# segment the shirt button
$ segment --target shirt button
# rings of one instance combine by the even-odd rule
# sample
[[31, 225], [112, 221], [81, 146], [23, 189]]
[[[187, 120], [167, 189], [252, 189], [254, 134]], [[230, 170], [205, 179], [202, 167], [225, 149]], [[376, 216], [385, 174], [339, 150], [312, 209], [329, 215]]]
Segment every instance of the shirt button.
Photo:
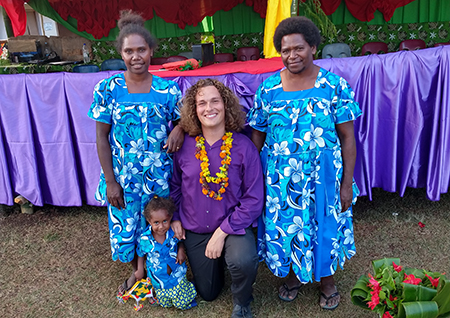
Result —
[[209, 225], [205, 226], [208, 228], [209, 228]]
[[209, 211], [206, 211], [206, 213], [209, 213]]

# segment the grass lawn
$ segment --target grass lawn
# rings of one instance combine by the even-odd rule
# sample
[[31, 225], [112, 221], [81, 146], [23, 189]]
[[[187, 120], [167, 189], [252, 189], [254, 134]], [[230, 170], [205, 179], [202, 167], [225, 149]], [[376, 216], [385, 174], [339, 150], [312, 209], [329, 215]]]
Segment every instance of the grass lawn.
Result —
[[[86, 206], [66, 208], [47, 206], [41, 208], [36, 207], [34, 215], [21, 214], [18, 208], [11, 208], [0, 220], [0, 317], [81, 317], [85, 318], [120, 317], [230, 317], [232, 305], [229, 278], [224, 290], [215, 302], [205, 302], [198, 298], [199, 307], [186, 311], [151, 307], [146, 301], [141, 312], [134, 312], [132, 301], [120, 306], [115, 298], [117, 287], [129, 274], [131, 269], [128, 265], [112, 261], [110, 255], [106, 208]], [[312, 317], [360, 318], [377, 316], [369, 311], [362, 310], [351, 303], [349, 292], [360, 275], [371, 272], [371, 260], [386, 257], [399, 257], [405, 266], [450, 273], [450, 194], [444, 194], [438, 202], [427, 201], [424, 189], [409, 189], [403, 198], [397, 194], [374, 189], [372, 202], [366, 197], [359, 198], [354, 213], [355, 237], [357, 253], [352, 259], [346, 262], [345, 271], [339, 270], [335, 276], [341, 296], [341, 305], [334, 311], [330, 312], [319, 309], [319, 285], [315, 283], [304, 286], [296, 300], [288, 304], [278, 299], [277, 291], [283, 280], [272, 275], [264, 263], [260, 264], [258, 276], [254, 289], [254, 301], [252, 306], [255, 317]], [[426, 227], [419, 227], [418, 222], [424, 223]]]

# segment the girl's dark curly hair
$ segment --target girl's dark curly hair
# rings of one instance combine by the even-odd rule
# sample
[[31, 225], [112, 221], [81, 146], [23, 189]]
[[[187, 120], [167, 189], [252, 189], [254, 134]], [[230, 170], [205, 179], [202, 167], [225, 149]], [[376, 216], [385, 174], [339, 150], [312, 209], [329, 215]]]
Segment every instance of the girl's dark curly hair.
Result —
[[315, 24], [309, 19], [303, 16], [296, 16], [285, 19], [279, 23], [277, 27], [273, 38], [273, 42], [277, 52], [281, 52], [281, 41], [284, 36], [292, 34], [302, 34], [306, 42], [311, 46], [315, 46], [317, 49], [321, 42], [321, 38], [319, 30]]
[[184, 97], [182, 102], [183, 106], [181, 108], [181, 118], [180, 122], [181, 128], [191, 136], [196, 136], [202, 133], [202, 127], [196, 111], [196, 97], [200, 89], [209, 86], [214, 86], [219, 92], [223, 100], [225, 109], [225, 127], [226, 131], [240, 131], [244, 128], [245, 120], [245, 113], [242, 108], [236, 95], [231, 90], [218, 80], [208, 78], [199, 80], [196, 84], [189, 88]]
[[135, 13], [130, 10], [121, 10], [121, 16], [117, 23], [120, 30], [119, 34], [116, 40], [116, 48], [119, 53], [121, 52], [124, 40], [124, 39], [130, 35], [135, 34], [142, 36], [152, 50], [155, 48], [157, 43], [156, 40], [144, 26], [144, 20], [141, 15]]
[[143, 214], [147, 221], [150, 222], [152, 212], [159, 210], [163, 210], [167, 211], [168, 215], [172, 217], [175, 210], [176, 210], [176, 206], [172, 199], [170, 198], [160, 197], [155, 195], [147, 204], [144, 210]]

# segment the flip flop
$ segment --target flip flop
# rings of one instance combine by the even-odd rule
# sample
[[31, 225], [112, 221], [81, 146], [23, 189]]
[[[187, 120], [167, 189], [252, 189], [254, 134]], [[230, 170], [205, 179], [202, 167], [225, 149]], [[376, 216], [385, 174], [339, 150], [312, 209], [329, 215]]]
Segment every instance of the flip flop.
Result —
[[298, 295], [299, 288], [300, 289], [302, 286], [302, 284], [298, 285], [300, 286], [297, 286], [290, 288], [288, 286], [285, 282], [282, 286], [288, 293], [288, 294], [292, 292], [293, 291], [297, 291], [297, 292], [292, 299], [288, 297], [284, 297], [279, 293], [278, 295], [280, 299], [287, 302], [291, 302], [291, 301], [295, 300]]
[[[127, 283], [128, 279], [125, 279], [124, 283], [123, 284], [119, 286], [118, 295], [122, 295], [122, 296], [132, 287], [128, 287]], [[124, 291], [123, 294], [120, 290], [120, 287], [122, 287]]]
[[[340, 295], [339, 292], [336, 292], [330, 295], [331, 296], [326, 296], [322, 291], [321, 294], [321, 298], [322, 296], [325, 300], [325, 305], [320, 307], [323, 309], [328, 310], [333, 310], [337, 308], [339, 304], [339, 302], [338, 302], [333, 306], [329, 306], [328, 304], [329, 300], [330, 300]], [[320, 299], [319, 302], [320, 304]]]

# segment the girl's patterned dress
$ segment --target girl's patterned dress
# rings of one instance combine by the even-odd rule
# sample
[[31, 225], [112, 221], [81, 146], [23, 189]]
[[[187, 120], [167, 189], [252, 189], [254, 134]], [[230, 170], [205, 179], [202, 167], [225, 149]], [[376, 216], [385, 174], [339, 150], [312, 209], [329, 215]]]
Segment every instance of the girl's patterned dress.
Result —
[[[351, 207], [346, 211], [341, 211], [340, 196], [340, 186], [343, 170], [341, 147], [335, 125], [356, 119], [362, 113], [354, 99], [354, 93], [346, 81], [333, 73], [320, 69], [313, 88], [301, 91], [284, 91], [279, 71], [261, 84], [255, 96], [254, 106], [247, 115], [250, 127], [266, 133], [265, 143], [261, 151], [261, 156], [266, 184], [266, 204], [258, 229], [258, 241], [259, 253], [273, 273], [284, 278], [288, 273], [291, 265], [298, 279], [303, 283], [317, 281], [322, 277], [333, 275], [338, 263], [342, 268], [346, 258], [351, 258], [355, 253]], [[353, 204], [359, 192], [353, 181]]]
[[176, 260], [178, 248], [178, 239], [174, 237], [174, 232], [170, 228], [166, 233], [166, 238], [163, 244], [158, 243], [154, 238], [151, 232], [150, 225], [147, 230], [141, 236], [139, 247], [140, 252], [147, 255], [146, 260], [147, 274], [151, 279], [153, 287], [155, 290], [157, 302], [163, 307], [169, 307], [174, 306], [180, 309], [188, 309], [196, 306], [195, 298], [197, 294], [193, 284], [187, 280], [186, 275], [187, 268], [186, 263], [180, 264], [176, 264]]
[[[117, 181], [123, 189], [126, 208], [120, 210], [108, 204], [109, 226], [112, 256], [113, 260], [119, 259], [123, 262], [130, 262], [134, 257], [138, 240], [146, 225], [146, 221], [142, 214], [146, 204], [153, 195], [165, 197], [169, 196], [169, 182], [172, 172], [172, 159], [163, 148], [170, 132], [169, 123], [179, 119], [179, 103], [181, 99], [181, 92], [177, 84], [163, 79], [153, 75], [152, 85], [149, 93], [142, 94], [138, 93], [129, 94], [123, 72], [97, 83], [94, 90], [94, 100], [87, 116], [97, 121], [111, 125], [109, 141], [111, 147], [113, 170]], [[95, 198], [103, 204], [107, 203], [106, 186], [104, 175], [102, 170]]]

